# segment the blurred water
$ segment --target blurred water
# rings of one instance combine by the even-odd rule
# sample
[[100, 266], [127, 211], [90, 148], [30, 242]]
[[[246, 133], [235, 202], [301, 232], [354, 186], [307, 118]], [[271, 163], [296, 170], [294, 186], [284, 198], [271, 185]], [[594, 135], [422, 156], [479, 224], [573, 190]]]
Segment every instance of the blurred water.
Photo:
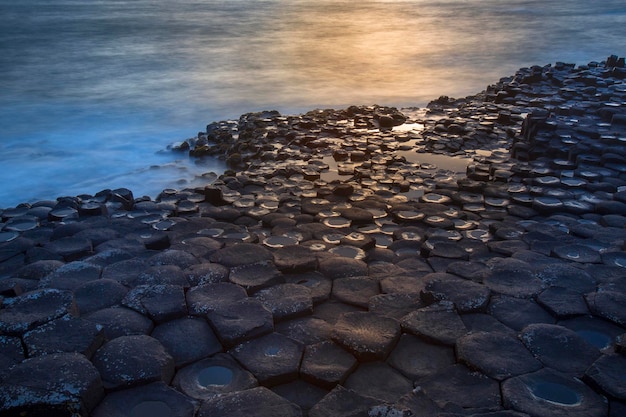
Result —
[[561, 61], [583, 64], [613, 54], [624, 55], [623, 42], [626, 37], [626, 4], [621, 0], [588, 1], [472, 0], [366, 0], [357, 2], [346, 0], [176, 0], [0, 0], [0, 207], [123, 186], [131, 188], [135, 194], [155, 196], [163, 188], [193, 185], [195, 177], [209, 171], [221, 172], [225, 166], [214, 160], [199, 163], [164, 150], [168, 144], [194, 135], [209, 122], [237, 117], [244, 112], [275, 108], [284, 113], [297, 113], [320, 107], [342, 107], [354, 104], [375, 104], [398, 106], [421, 106], [442, 94], [457, 97], [475, 93], [523, 66]]

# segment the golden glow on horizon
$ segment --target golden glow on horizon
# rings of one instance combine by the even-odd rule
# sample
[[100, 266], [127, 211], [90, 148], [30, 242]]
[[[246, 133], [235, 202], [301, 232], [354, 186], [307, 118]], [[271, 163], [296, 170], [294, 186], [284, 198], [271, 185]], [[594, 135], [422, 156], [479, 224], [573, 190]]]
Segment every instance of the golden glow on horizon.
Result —
[[459, 26], [441, 28], [440, 16], [430, 16], [409, 3], [401, 7], [397, 3], [392, 7], [382, 2], [368, 1], [357, 4], [345, 1], [323, 1], [315, 3], [307, 2], [283, 11], [277, 21], [276, 35], [271, 45], [266, 45], [278, 71], [283, 71], [283, 76], [289, 78], [289, 84], [299, 86], [299, 90], [287, 94], [325, 97], [332, 96], [340, 103], [344, 94], [346, 103], [371, 103], [386, 97], [396, 102], [400, 96], [410, 102], [414, 96], [428, 96], [435, 98], [449, 90], [454, 91], [459, 72], [449, 70], [449, 62], [455, 57], [448, 52], [463, 49], [468, 36], [480, 36], [480, 23], [470, 28]]

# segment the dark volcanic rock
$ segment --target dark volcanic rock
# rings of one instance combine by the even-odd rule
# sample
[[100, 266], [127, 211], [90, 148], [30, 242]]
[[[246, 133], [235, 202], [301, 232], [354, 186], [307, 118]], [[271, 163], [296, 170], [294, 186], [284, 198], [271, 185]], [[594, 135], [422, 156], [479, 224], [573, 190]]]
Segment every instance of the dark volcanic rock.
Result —
[[623, 307], [626, 303], [626, 294], [620, 292], [610, 291], [591, 292], [585, 296], [589, 308], [593, 314], [604, 318], [622, 326], [626, 326], [626, 311]]
[[349, 351], [361, 361], [367, 361], [384, 360], [389, 354], [395, 345], [400, 335], [400, 326], [396, 320], [367, 312], [353, 312], [340, 315], [333, 330], [332, 339], [337, 343]]
[[22, 267], [14, 274], [18, 277], [28, 279], [39, 280], [50, 274], [60, 267], [66, 264], [62, 261], [56, 260], [40, 260], [29, 264]]
[[126, 286], [133, 286], [139, 276], [147, 270], [149, 266], [144, 259], [130, 259], [114, 263], [104, 268], [101, 278], [114, 280]]
[[99, 279], [102, 271], [102, 267], [87, 262], [75, 261], [66, 264], [56, 269], [50, 274], [40, 280], [39, 288], [53, 288], [67, 290], [74, 290], [85, 283]]
[[602, 351], [613, 350], [615, 344], [619, 335], [624, 332], [623, 328], [603, 319], [591, 316], [582, 316], [560, 321], [557, 324], [572, 330], [576, 332], [580, 336], [590, 344]]
[[622, 401], [626, 401], [626, 386], [622, 383], [626, 374], [626, 357], [622, 355], [614, 355], [604, 355], [594, 362], [585, 373], [585, 381], [589, 382], [594, 387], [609, 397]]
[[303, 352], [303, 347], [289, 338], [277, 333], [273, 333], [253, 340], [249, 341], [237, 346], [231, 350], [231, 354], [264, 385], [276, 385], [288, 382], [297, 378], [299, 373], [299, 367]]
[[537, 302], [554, 316], [561, 319], [564, 318], [589, 314], [589, 310], [582, 294], [569, 288], [557, 287], [550, 287], [542, 292], [537, 298]]
[[306, 347], [305, 350], [300, 370], [302, 378], [310, 382], [325, 388], [330, 389], [343, 382], [348, 375], [356, 368], [357, 364], [355, 357], [331, 341], [324, 341]]
[[318, 304], [327, 300], [330, 296], [332, 285], [332, 281], [317, 271], [311, 272], [297, 274], [289, 274], [284, 276], [287, 283], [297, 284], [305, 287], [309, 289], [314, 304]]
[[601, 263], [601, 257], [599, 252], [585, 245], [571, 244], [570, 245], [560, 246], [554, 248], [552, 252], [557, 257], [570, 261], [581, 263]]
[[0, 336], [0, 380], [4, 378], [4, 376], [11, 367], [25, 359], [25, 351], [21, 339], [17, 337], [4, 336]]
[[38, 327], [24, 334], [23, 339], [28, 352], [29, 357], [37, 356], [46, 354], [68, 352], [77, 352], [83, 354], [86, 358], [91, 358], [94, 353], [105, 341], [104, 332], [102, 326], [80, 318], [74, 318], [70, 316], [65, 316]]
[[339, 385], [328, 394], [309, 411], [309, 417], [316, 417], [339, 416], [367, 416], [370, 408], [380, 404], [380, 400], [369, 397], [363, 396], [352, 390], [347, 389]]
[[308, 411], [320, 401], [321, 401], [324, 396], [328, 394], [328, 390], [323, 389], [318, 386], [314, 385], [300, 379], [284, 384], [272, 387], [271, 390], [275, 393], [300, 407], [304, 415], [308, 415]]
[[456, 351], [458, 359], [469, 367], [477, 370], [492, 378], [501, 381], [507, 378], [539, 370], [543, 366], [524, 346], [518, 339], [510, 335], [502, 333], [494, 333], [479, 332], [469, 334], [457, 340]]
[[93, 250], [91, 241], [83, 238], [65, 237], [51, 242], [44, 246], [45, 249], [51, 252], [59, 255], [67, 262], [74, 261], [91, 254]]
[[174, 265], [178, 267], [183, 270], [195, 264], [199, 263], [198, 259], [190, 253], [180, 250], [169, 249], [155, 255], [148, 259], [149, 264], [154, 266], [169, 265]]
[[87, 282], [74, 290], [74, 297], [76, 305], [80, 314], [84, 315], [88, 313], [116, 305], [121, 303], [128, 290], [125, 286], [116, 281], [108, 279], [98, 279], [98, 280]]
[[[164, 191], [153, 201], [124, 189], [22, 205], [0, 211], [0, 380], [4, 387], [13, 384], [12, 373], [31, 361], [60, 357], [58, 351], [82, 352], [97, 363], [110, 391], [95, 416], [286, 415], [396, 417], [504, 417], [583, 416], [621, 417], [626, 414], [624, 392], [626, 231], [625, 60], [612, 55], [607, 61], [578, 66], [564, 63], [524, 68], [475, 95], [458, 100], [442, 97], [423, 109], [397, 110], [376, 105], [312, 111], [304, 115], [283, 116], [274, 111], [246, 114], [237, 121], [213, 123], [179, 149], [195, 154], [221, 156], [234, 168], [221, 175], [206, 174], [207, 186]], [[1, 415], [89, 415], [97, 400], [87, 406], [64, 379], [73, 380], [70, 372], [32, 373], [38, 380], [19, 382], [31, 397], [10, 399], [17, 408]], [[465, 173], [436, 168], [429, 153], [468, 158]], [[272, 389], [258, 388], [259, 381], [232, 358], [238, 348], [247, 353], [238, 359]], [[116, 356], [114, 361], [96, 360], [95, 349]], [[176, 364], [179, 371], [173, 384], [179, 392], [167, 387]], [[405, 129], [390, 128], [409, 121]]]
[[502, 385], [503, 400], [505, 407], [540, 417], [606, 417], [608, 410], [607, 403], [603, 398], [576, 378], [547, 369], [543, 369], [533, 373], [527, 374], [507, 379]]
[[251, 263], [231, 268], [229, 279], [232, 283], [239, 285], [245, 289], [249, 294], [253, 294], [261, 289], [285, 282], [282, 274], [275, 266], [272, 262], [267, 262]]
[[237, 301], [229, 305], [223, 304], [207, 314], [207, 318], [224, 346], [231, 346], [253, 338], [258, 337], [273, 331], [273, 320], [272, 313], [264, 307], [260, 301], [246, 298]]
[[25, 293], [12, 299], [5, 299], [0, 310], [0, 331], [9, 334], [18, 334], [32, 329], [37, 326], [58, 318], [67, 314], [76, 314], [76, 308], [71, 292], [54, 289], [43, 289]]
[[177, 367], [181, 367], [217, 353], [221, 351], [222, 347], [217, 337], [209, 325], [204, 319], [192, 317], [186, 317], [163, 323], [155, 327], [151, 334], [151, 336], [159, 341], [173, 358]]
[[332, 257], [320, 261], [319, 268], [320, 272], [331, 279], [348, 277], [363, 276], [367, 275], [367, 264], [360, 260], [341, 257]]
[[102, 325], [106, 338], [111, 340], [121, 336], [134, 335], [149, 334], [154, 326], [153, 322], [148, 318], [141, 314], [133, 310], [122, 307], [112, 307], [95, 311], [83, 317], [85, 319], [97, 324]]
[[537, 276], [548, 286], [561, 287], [581, 293], [587, 293], [595, 290], [597, 283], [596, 279], [585, 271], [568, 264], [563, 264], [555, 263], [541, 269]]
[[315, 317], [304, 317], [282, 322], [276, 324], [275, 329], [277, 333], [280, 333], [304, 345], [314, 344], [329, 339], [332, 331], [332, 325], [326, 321]]
[[196, 408], [194, 404], [188, 397], [169, 387], [164, 382], [154, 382], [149, 384], [114, 392], [107, 395], [94, 411], [91, 417], [115, 417], [136, 416], [145, 416], [149, 415], [153, 416], [166, 415], [170, 417], [188, 417], [193, 416]]
[[222, 394], [246, 390], [258, 386], [258, 382], [252, 374], [244, 369], [228, 354], [219, 353], [211, 357], [201, 360], [190, 365], [178, 371], [173, 381], [173, 385], [187, 395], [197, 400], [206, 400]]
[[227, 267], [234, 267], [257, 263], [274, 260], [271, 252], [262, 246], [246, 243], [240, 243], [220, 249], [213, 253], [210, 258], [211, 262], [219, 263]]
[[447, 404], [454, 404], [460, 407], [492, 410], [496, 410], [500, 407], [501, 401], [500, 390], [498, 382], [480, 373], [471, 371], [464, 366], [456, 364], [444, 369], [437, 373], [428, 377], [416, 381], [416, 386], [420, 386], [424, 393], [442, 407]]
[[585, 371], [600, 355], [599, 350], [594, 346], [590, 344], [575, 332], [562, 326], [547, 324], [531, 324], [523, 329], [520, 336], [521, 339], [528, 349], [546, 366], [565, 373], [570, 373], [581, 377]]
[[277, 416], [292, 417], [302, 417], [302, 411], [299, 407], [264, 387], [259, 387], [246, 390], [222, 395], [209, 400], [203, 403], [198, 412], [198, 417], [210, 417], [214, 416], [227, 417], [238, 417], [244, 415], [254, 415], [260, 417], [273, 417]]
[[310, 249], [304, 246], [294, 245], [279, 248], [273, 253], [275, 266], [281, 271], [285, 273], [298, 273], [315, 270], [317, 266], [318, 262], [316, 253]]
[[412, 311], [425, 306], [418, 297], [412, 294], [387, 293], [389, 294], [381, 294], [374, 296], [369, 299], [368, 310], [371, 312], [399, 320]]
[[368, 307], [370, 298], [380, 293], [380, 287], [378, 281], [365, 275], [364, 277], [353, 277], [339, 278], [334, 280], [333, 283], [332, 293], [333, 297], [343, 302], [365, 308]]
[[416, 310], [401, 319], [402, 330], [413, 334], [429, 342], [438, 343], [446, 345], [454, 345], [457, 339], [467, 333], [467, 329], [454, 308], [453, 303], [444, 301]]
[[[413, 386], [412, 382], [390, 366], [383, 362], [372, 362], [360, 365], [348, 378], [343, 385], [348, 389], [353, 390], [361, 395], [379, 399], [382, 402], [394, 403], [404, 395], [412, 390]], [[372, 384], [372, 381], [385, 381], [385, 384]]]
[[311, 292], [307, 287], [296, 284], [280, 284], [259, 291], [253, 297], [258, 299], [266, 308], [272, 312], [273, 317], [276, 322], [304, 315], [312, 314], [313, 310], [313, 301], [311, 296]]
[[439, 301], [445, 300], [454, 302], [456, 308], [459, 313], [465, 313], [476, 312], [485, 310], [489, 301], [490, 293], [490, 289], [480, 284], [445, 273], [433, 273], [425, 276], [426, 285], [421, 295], [423, 300], [428, 304]]
[[466, 314], [461, 317], [469, 332], [496, 332], [513, 335], [516, 335], [517, 332], [505, 325], [490, 314], [482, 313], [476, 313], [472, 314]]
[[388, 363], [411, 380], [416, 380], [434, 374], [447, 367], [455, 363], [455, 357], [454, 350], [450, 347], [428, 343], [413, 335], [409, 334], [403, 334], [398, 343], [388, 358]]
[[191, 266], [183, 271], [183, 273], [188, 282], [193, 286], [197, 286], [212, 283], [224, 282], [228, 280], [230, 270], [222, 265], [219, 264], [206, 262], [207, 263], [196, 264]]
[[184, 288], [176, 285], [141, 285], [134, 288], [127, 293], [122, 301], [123, 305], [133, 309], [149, 317], [156, 322], [162, 322], [186, 316], [187, 310]]
[[230, 304], [247, 297], [246, 291], [241, 287], [236, 284], [221, 282], [219, 283], [211, 283], [198, 286], [191, 288], [186, 294], [186, 301], [190, 314], [197, 315], [204, 315], [212, 311], [217, 310]]
[[535, 275], [530, 266], [524, 262], [509, 258], [507, 259], [499, 260], [492, 264], [491, 273], [483, 279], [483, 283], [493, 291], [493, 292], [519, 298], [525, 298], [535, 296], [543, 289], [543, 282]]
[[[414, 416], [419, 417], [426, 417], [438, 415], [442, 412], [442, 409], [420, 389], [416, 389], [400, 398], [393, 406], [384, 405], [374, 406], [377, 408], [370, 408], [370, 414], [377, 409], [381, 409], [381, 414], [374, 414], [375, 416], [386, 417], [391, 417], [395, 416], [408, 417]], [[509, 417], [525, 417], [527, 416], [511, 416]], [[489, 417], [487, 416], [479, 416], [482, 417]], [[506, 417], [510, 416], [502, 416]]]
[[531, 300], [500, 296], [501, 297], [492, 297], [489, 308], [489, 313], [509, 328], [519, 331], [527, 325], [533, 323], [546, 323], [553, 324], [555, 321], [554, 317], [552, 316], [535, 302]]
[[129, 282], [123, 282], [130, 287], [134, 287], [142, 285], [147, 286], [170, 285], [179, 286], [183, 288], [188, 288], [190, 285], [185, 276], [182, 269], [176, 265], [157, 265], [148, 268], [141, 272], [136, 278]]
[[100, 402], [104, 393], [103, 384], [97, 369], [89, 360], [79, 353], [57, 353], [28, 359], [9, 370], [7, 376], [0, 385], [0, 412], [10, 415], [49, 415], [70, 416], [74, 413], [87, 414]]
[[112, 340], [98, 350], [93, 359], [93, 363], [102, 377], [104, 387], [108, 389], [117, 389], [139, 385], [151, 382], [162, 381], [168, 384], [174, 375], [174, 361], [159, 341], [149, 336], [143, 335], [135, 335], [133, 336], [122, 336]]

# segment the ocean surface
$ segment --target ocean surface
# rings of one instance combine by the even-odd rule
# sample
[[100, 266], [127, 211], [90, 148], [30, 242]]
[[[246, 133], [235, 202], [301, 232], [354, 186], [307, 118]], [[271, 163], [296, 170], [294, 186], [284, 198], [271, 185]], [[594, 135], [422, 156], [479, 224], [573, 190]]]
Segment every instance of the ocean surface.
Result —
[[352, 104], [375, 104], [395, 106], [422, 106], [441, 95], [460, 97], [475, 93], [524, 66], [549, 64], [561, 61], [579, 64], [602, 60], [611, 54], [626, 55], [626, 3], [622, 0], [439, 0], [229, 0], [0, 0], [0, 207], [82, 193], [93, 194], [105, 188], [129, 187], [135, 194], [155, 197], [163, 188], [181, 188], [209, 181], [208, 172], [223, 173], [224, 165], [216, 160], [194, 161], [166, 150], [169, 144], [191, 137], [212, 121], [238, 118], [241, 113], [273, 109], [289, 115], [317, 108], [342, 108]]

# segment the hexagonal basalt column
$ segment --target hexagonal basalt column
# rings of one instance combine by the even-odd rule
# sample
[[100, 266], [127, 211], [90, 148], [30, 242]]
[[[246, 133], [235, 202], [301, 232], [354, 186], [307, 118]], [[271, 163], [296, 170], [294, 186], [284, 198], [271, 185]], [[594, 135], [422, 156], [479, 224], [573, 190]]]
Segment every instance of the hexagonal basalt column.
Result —
[[313, 301], [310, 290], [304, 286], [296, 284], [280, 284], [259, 291], [253, 297], [257, 299], [272, 313], [275, 321], [285, 320], [304, 315], [311, 314], [313, 310]]
[[524, 328], [520, 336], [521, 340], [532, 353], [546, 366], [559, 371], [574, 374], [578, 376], [582, 376], [587, 368], [600, 356], [600, 352], [597, 348], [586, 341], [574, 331], [561, 326], [548, 324], [532, 324]]
[[224, 282], [218, 283], [209, 283], [193, 287], [186, 293], [186, 300], [190, 314], [202, 316], [210, 312], [218, 309], [222, 306], [226, 306], [242, 299], [247, 298], [247, 293], [243, 288], [235, 284]]
[[611, 355], [603, 355], [586, 370], [585, 379], [589, 384], [597, 388], [611, 398], [626, 402], [626, 386], [623, 381], [626, 380], [626, 356], [613, 354]]
[[453, 346], [457, 339], [467, 333], [467, 329], [459, 316], [455, 311], [453, 303], [449, 301], [444, 301], [416, 310], [402, 318], [401, 322], [403, 330], [416, 335], [430, 342]]
[[326, 341], [311, 345], [306, 347], [301, 367], [301, 376], [305, 380], [325, 388], [332, 389], [338, 384], [342, 383], [351, 371], [355, 369], [357, 365], [357, 361], [355, 357], [331, 341]]
[[94, 364], [102, 377], [105, 388], [112, 389], [118, 389], [158, 381], [169, 383], [174, 374], [174, 360], [166, 351], [159, 341], [149, 336], [142, 335], [122, 336], [110, 341], [97, 351], [93, 359]]
[[74, 412], [87, 415], [101, 399], [104, 393], [103, 386], [98, 370], [94, 366], [86, 357], [77, 353], [56, 353], [28, 359], [12, 368], [0, 386], [0, 414], [19, 415], [32, 413], [38, 415], [70, 415], [61, 413]]
[[510, 377], [539, 370], [543, 366], [526, 348], [517, 338], [503, 333], [496, 333], [479, 332], [469, 334], [457, 340], [456, 350], [459, 360], [465, 363], [471, 368], [476, 369], [497, 380], [503, 380]]
[[446, 300], [454, 302], [457, 309], [460, 313], [465, 313], [481, 311], [485, 310], [489, 301], [490, 295], [490, 290], [485, 286], [465, 279], [459, 278], [451, 274], [443, 273], [433, 273], [425, 276], [426, 285], [421, 294], [422, 298], [428, 304], [438, 301]]
[[231, 268], [229, 276], [230, 282], [239, 285], [245, 289], [249, 295], [254, 293], [264, 288], [270, 287], [284, 282], [284, 278], [282, 274], [271, 261], [258, 262], [260, 263], [242, 265]]
[[198, 412], [197, 417], [210, 417], [214, 416], [227, 417], [237, 417], [249, 415], [253, 415], [259, 417], [302, 417], [302, 411], [299, 407], [264, 387], [258, 387], [247, 390], [223, 395], [214, 398], [203, 403]]
[[210, 323], [223, 344], [228, 347], [259, 336], [272, 332], [274, 328], [272, 313], [264, 307], [262, 303], [255, 299], [244, 298], [229, 305], [222, 305], [214, 311], [208, 313], [207, 317]]
[[187, 317], [170, 321], [157, 325], [151, 335], [162, 343], [168, 352], [174, 359], [177, 367], [181, 367], [217, 353], [221, 351], [222, 347], [217, 337], [209, 325], [204, 319], [195, 317]]
[[246, 342], [233, 348], [230, 352], [236, 359], [258, 379], [261, 384], [270, 386], [288, 382], [297, 378], [299, 373], [300, 362], [303, 354], [303, 347], [294, 341], [278, 333], [272, 333], [265, 336], [252, 340]]
[[252, 374], [243, 368], [229, 354], [217, 354], [216, 356], [199, 361], [180, 370], [174, 378], [173, 385], [187, 395], [198, 400], [206, 400], [223, 394], [246, 390], [258, 386], [258, 382]]
[[188, 397], [169, 387], [164, 382], [155, 382], [150, 384], [145, 385], [111, 393], [103, 400], [93, 412], [92, 417], [109, 417], [144, 416], [193, 417], [196, 407]]
[[335, 325], [332, 335], [333, 340], [353, 354], [361, 361], [367, 361], [384, 360], [389, 354], [395, 345], [400, 335], [400, 326], [396, 320], [390, 318], [367, 312], [342, 313]]
[[608, 412], [608, 405], [603, 398], [586, 385], [576, 378], [547, 369], [543, 369], [534, 373], [522, 375], [508, 379], [502, 385], [503, 400], [505, 407], [526, 413], [533, 416], [542, 417], [606, 417]]
[[432, 375], [445, 368], [455, 363], [455, 353], [452, 347], [428, 343], [413, 335], [405, 333], [401, 336], [400, 341], [389, 356], [388, 363], [408, 378], [415, 380]]
[[9, 334], [18, 334], [32, 329], [37, 326], [68, 314], [76, 314], [76, 309], [71, 292], [52, 289], [43, 289], [25, 293], [12, 299], [5, 299], [0, 310], [0, 331]]
[[344, 384], [346, 388], [351, 389], [362, 395], [378, 399], [382, 402], [393, 403], [397, 401], [404, 395], [412, 391], [413, 387], [412, 381], [406, 378], [396, 370], [383, 362], [372, 362], [361, 364], [347, 379]]
[[498, 382], [478, 372], [473, 371], [462, 365], [456, 364], [448, 367], [428, 377], [417, 380], [415, 384], [420, 387], [425, 393], [429, 397], [433, 400], [441, 407], [447, 404], [453, 404], [465, 408], [483, 408], [493, 410], [498, 409], [501, 405], [500, 387]]
[[24, 334], [23, 339], [28, 352], [29, 356], [37, 356], [45, 354], [67, 352], [78, 352], [90, 358], [100, 346], [104, 343], [105, 339], [103, 327], [99, 325], [86, 320], [69, 316], [65, 316], [61, 318], [38, 327]]
[[162, 322], [185, 316], [187, 313], [187, 309], [184, 290], [182, 286], [174, 285], [141, 285], [134, 288], [128, 292], [122, 302], [122, 304], [139, 312], [148, 316], [156, 322]]

